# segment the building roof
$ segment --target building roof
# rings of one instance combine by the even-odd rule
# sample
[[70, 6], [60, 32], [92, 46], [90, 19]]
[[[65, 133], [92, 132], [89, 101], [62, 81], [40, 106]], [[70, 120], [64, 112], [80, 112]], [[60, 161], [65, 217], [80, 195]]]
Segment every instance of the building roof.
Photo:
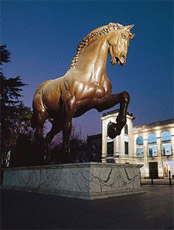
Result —
[[135, 126], [134, 128], [149, 128], [157, 126], [162, 126], [166, 125], [171, 124], [173, 123], [174, 125], [174, 118], [171, 118], [171, 119], [159, 121], [154, 122], [142, 125]]
[[[119, 112], [119, 109], [117, 109], [107, 112], [103, 113], [103, 117], [109, 115], [114, 114]], [[127, 116], [128, 115], [133, 117], [133, 113], [131, 112], [127, 112]]]
[[102, 138], [102, 134], [95, 134], [97, 135], [93, 135], [87, 136], [87, 140], [89, 141], [93, 140], [100, 139]]

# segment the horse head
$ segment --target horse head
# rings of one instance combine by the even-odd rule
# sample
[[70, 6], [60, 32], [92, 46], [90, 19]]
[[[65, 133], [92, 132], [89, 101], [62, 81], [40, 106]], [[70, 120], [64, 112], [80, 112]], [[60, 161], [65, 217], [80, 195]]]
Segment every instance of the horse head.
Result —
[[135, 34], [130, 33], [130, 29], [135, 25], [129, 25], [127, 26], [123, 26], [120, 28], [116, 30], [112, 30], [108, 35], [108, 41], [107, 39], [109, 46], [109, 50], [111, 57], [111, 61], [112, 65], [116, 65], [117, 61], [119, 65], [123, 65], [126, 63], [127, 51], [128, 53], [129, 40], [133, 38]]

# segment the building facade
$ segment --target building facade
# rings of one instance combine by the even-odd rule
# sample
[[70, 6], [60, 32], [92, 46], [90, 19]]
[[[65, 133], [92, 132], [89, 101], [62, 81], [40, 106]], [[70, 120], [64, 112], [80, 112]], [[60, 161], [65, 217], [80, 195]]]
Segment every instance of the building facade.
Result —
[[96, 134], [98, 135], [93, 135], [87, 136], [87, 140], [88, 146], [90, 150], [90, 152], [92, 155], [93, 161], [96, 162], [101, 162], [102, 145], [102, 134]]
[[107, 134], [107, 127], [110, 122], [115, 122], [118, 115], [119, 110], [115, 110], [110, 112], [104, 113], [101, 118], [102, 122], [102, 162], [111, 162], [129, 164], [142, 164], [143, 166], [141, 169], [141, 174], [143, 178], [162, 178], [170, 176], [168, 175], [174, 176], [174, 158], [173, 154], [174, 148], [174, 119], [165, 120], [139, 126], [133, 126], [133, 122], [134, 118], [132, 113], [127, 112], [127, 122], [120, 135], [113, 139], [110, 139]]

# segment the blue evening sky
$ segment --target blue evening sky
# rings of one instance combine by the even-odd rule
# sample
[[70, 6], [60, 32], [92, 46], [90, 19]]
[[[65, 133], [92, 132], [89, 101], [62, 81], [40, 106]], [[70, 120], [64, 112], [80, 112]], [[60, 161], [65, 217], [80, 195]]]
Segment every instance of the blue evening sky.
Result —
[[[57, 78], [65, 74], [71, 63], [71, 59], [75, 56], [77, 46], [86, 35], [92, 30], [96, 28], [107, 24], [110, 22], [117, 22], [124, 25], [135, 24], [132, 30], [136, 35], [130, 42], [128, 53], [127, 62], [125, 66], [112, 66], [110, 62], [110, 55], [108, 56], [107, 71], [108, 77], [112, 84], [112, 89], [113, 93], [118, 93], [125, 90], [129, 92], [131, 100], [128, 110], [136, 117], [134, 124], [139, 125], [151, 122], [168, 119], [174, 117], [173, 114], [173, 1], [126, 1], [121, 1], [1, 1], [1, 9], [2, 15], [1, 26], [2, 28], [1, 45], [7, 44], [7, 48], [11, 53], [11, 62], [3, 65], [3, 71], [7, 78], [12, 77], [21, 76], [23, 82], [28, 84], [24, 89], [22, 99], [26, 105], [31, 107], [33, 94], [40, 83], [46, 80]], [[101, 133], [101, 119], [102, 113], [92, 110], [81, 117], [74, 119], [73, 123], [77, 128], [81, 127], [83, 136]], [[118, 105], [109, 110], [120, 108]]]

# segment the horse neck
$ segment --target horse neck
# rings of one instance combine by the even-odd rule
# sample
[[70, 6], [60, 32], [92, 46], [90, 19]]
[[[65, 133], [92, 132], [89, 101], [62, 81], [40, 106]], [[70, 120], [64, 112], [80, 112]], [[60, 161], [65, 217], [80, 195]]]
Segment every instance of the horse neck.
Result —
[[89, 43], [85, 48], [85, 49], [79, 58], [77, 66], [76, 65], [76, 70], [81, 71], [89, 76], [91, 76], [95, 77], [98, 82], [102, 76], [103, 78], [103, 74], [107, 75], [106, 74], [106, 67], [108, 52], [108, 46], [106, 36], [100, 36]]

